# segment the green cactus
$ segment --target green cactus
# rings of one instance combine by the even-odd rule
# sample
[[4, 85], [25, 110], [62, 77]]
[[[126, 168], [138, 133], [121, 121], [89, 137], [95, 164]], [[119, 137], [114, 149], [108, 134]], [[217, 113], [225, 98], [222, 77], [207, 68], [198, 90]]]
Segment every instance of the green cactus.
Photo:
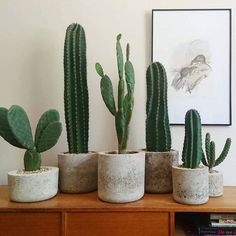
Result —
[[85, 33], [83, 27], [78, 24], [74, 23], [69, 25], [66, 31], [65, 41], [64, 48], [64, 105], [65, 115], [67, 134], [67, 138], [69, 149], [69, 153], [88, 153], [88, 142], [89, 120], [89, 110], [88, 97], [87, 76], [86, 53], [86, 42]]
[[210, 133], [207, 133], [205, 137], [205, 149], [206, 157], [203, 151], [202, 158], [202, 162], [205, 166], [209, 167], [209, 172], [212, 172], [213, 168], [223, 162], [228, 154], [231, 144], [231, 139], [229, 138], [227, 138], [225, 144], [221, 153], [218, 158], [216, 158], [215, 153], [215, 143], [216, 142], [212, 141], [211, 142]]
[[[116, 131], [117, 135], [118, 143], [118, 153], [126, 153], [127, 143], [128, 138], [129, 124], [131, 119], [134, 102], [134, 89], [135, 83], [133, 66], [129, 59], [130, 49], [128, 43], [126, 49], [126, 60], [124, 64], [123, 53], [122, 48], [120, 43], [121, 35], [120, 33], [117, 37], [116, 47], [116, 51], [118, 71], [119, 78], [118, 89], [118, 104], [116, 109], [115, 101], [113, 93], [113, 88], [112, 83], [109, 77], [105, 74], [104, 74], [102, 66], [98, 63], [96, 63], [95, 67], [98, 74], [101, 77], [100, 86], [102, 97], [106, 106], [111, 113], [115, 118]], [[125, 75], [125, 81], [124, 78], [124, 73]]]
[[170, 130], [168, 113], [167, 94], [167, 80], [165, 68], [162, 64], [158, 62], [153, 62], [148, 68], [146, 74], [147, 91], [146, 114], [147, 118], [146, 119], [146, 147], [147, 151], [156, 152], [165, 152], [170, 151], [171, 147], [171, 135]]
[[39, 121], [36, 129], [35, 138], [35, 142], [33, 141], [33, 137], [31, 128], [29, 120], [27, 115], [23, 108], [17, 105], [13, 105], [9, 110], [5, 108], [0, 108], [0, 136], [4, 139], [9, 143], [19, 148], [26, 149], [24, 157], [24, 167], [26, 171], [32, 171], [40, 169], [41, 165], [41, 157], [40, 153], [45, 151], [49, 149], [54, 146], [57, 142], [61, 134], [62, 130], [62, 126], [59, 120], [59, 113], [55, 110], [49, 110], [42, 115]]
[[185, 136], [183, 149], [182, 156], [183, 165], [185, 168], [189, 168], [193, 169], [198, 168], [202, 158], [202, 147], [201, 126], [201, 120], [198, 111], [192, 109], [188, 111], [187, 112], [185, 118]]

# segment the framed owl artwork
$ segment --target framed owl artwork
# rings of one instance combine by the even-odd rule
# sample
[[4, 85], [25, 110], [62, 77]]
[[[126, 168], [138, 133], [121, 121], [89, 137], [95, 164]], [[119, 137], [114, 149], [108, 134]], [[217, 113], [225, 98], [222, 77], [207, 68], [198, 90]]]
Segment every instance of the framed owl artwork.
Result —
[[168, 80], [168, 95], [169, 115], [170, 123], [174, 125], [183, 125], [186, 111], [190, 109], [197, 109], [200, 113], [203, 125], [217, 125], [228, 126], [232, 124], [231, 111], [231, 9], [154, 9], [152, 12], [152, 61], [159, 61], [165, 66]]

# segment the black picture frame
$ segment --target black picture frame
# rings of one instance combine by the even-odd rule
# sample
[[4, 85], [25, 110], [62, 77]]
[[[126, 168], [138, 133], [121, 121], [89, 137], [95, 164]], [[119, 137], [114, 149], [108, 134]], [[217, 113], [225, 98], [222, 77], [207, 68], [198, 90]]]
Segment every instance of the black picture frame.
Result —
[[[182, 73], [186, 67], [190, 72], [193, 59], [189, 65], [183, 63], [183, 67], [178, 67], [182, 69], [174, 73], [176, 77], [168, 76], [170, 75], [169, 62], [164, 53], [170, 45], [168, 42], [171, 42], [171, 32], [167, 31], [174, 28], [175, 23], [178, 30], [176, 36], [180, 41], [181, 37], [177, 37], [181, 35], [180, 31], [183, 30], [183, 34], [187, 34], [189, 33], [189, 38], [193, 37], [197, 33], [193, 31], [193, 35], [191, 35], [191, 29], [187, 32], [184, 28], [185, 22], [178, 19], [181, 13], [186, 15], [186, 28], [191, 24], [191, 20], [193, 20], [193, 25], [198, 29], [206, 27], [206, 29], [210, 29], [212, 24], [213, 34], [215, 31], [217, 36], [220, 33], [216, 29], [220, 27], [226, 29], [227, 35], [222, 35], [222, 44], [218, 47], [225, 46], [227, 49], [227, 55], [223, 55], [226, 60], [228, 65], [224, 65], [225, 70], [227, 70], [227, 81], [226, 80], [227, 85], [221, 86], [222, 90], [228, 94], [224, 94], [224, 99], [216, 104], [216, 106], [221, 105], [222, 112], [219, 116], [220, 111], [212, 105], [207, 104], [207, 100], [205, 105], [209, 107], [209, 119], [207, 119], [206, 111], [202, 112], [205, 108], [201, 109], [200, 104], [204, 105], [202, 101], [198, 102], [192, 104], [191, 108], [189, 100], [185, 103], [189, 104], [180, 103], [178, 103], [181, 108], [181, 114], [175, 119], [174, 115], [177, 113], [173, 108], [174, 104], [173, 101], [178, 101], [179, 95], [174, 98], [175, 91], [173, 91], [171, 95], [172, 96], [169, 103], [169, 116], [171, 125], [184, 125], [184, 115], [187, 110], [193, 108], [198, 110], [202, 118], [202, 125], [211, 126], [232, 126], [232, 100], [231, 83], [232, 71], [231, 73], [232, 65], [232, 9], [228, 8], [222, 8], [218, 9], [152, 9], [152, 34], [151, 57], [152, 62], [157, 61], [164, 62], [164, 65], [167, 71], [168, 81], [168, 93], [173, 90], [172, 85], [174, 84], [174, 77], [177, 82], [178, 80], [183, 78]], [[194, 90], [187, 89], [186, 82], [183, 83], [175, 87], [176, 92], [181, 88], [186, 89], [186, 94], [190, 93]], [[227, 23], [227, 25], [221, 26], [217, 20], [214, 24], [213, 18], [218, 16], [222, 17], [222, 24]], [[200, 78], [210, 78], [213, 69], [209, 67], [209, 71]], [[215, 58], [213, 58], [212, 63], [215, 69], [219, 71], [219, 62], [213, 63]], [[220, 52], [216, 55], [219, 61]], [[165, 33], [168, 40], [164, 41]], [[200, 25], [201, 19], [205, 19], [201, 22], [205, 24]], [[215, 80], [221, 82], [218, 84], [223, 84], [223, 81]], [[181, 96], [185, 97], [183, 90]], [[213, 102], [212, 96], [209, 101]], [[204, 79], [199, 79], [198, 81], [204, 81]], [[193, 26], [192, 30], [197, 30]], [[203, 32], [199, 32], [203, 37]], [[204, 71], [204, 69], [199, 69], [199, 71]], [[184, 80], [188, 81], [186, 76]], [[188, 88], [192, 88], [193, 86], [188, 86]], [[184, 104], [182, 108], [180, 104]], [[214, 111], [216, 115], [214, 119]], [[208, 50], [204, 49], [205, 53]], [[201, 83], [200, 82], [196, 82], [195, 84]], [[209, 15], [209, 22], [207, 19]], [[180, 101], [184, 100], [182, 97]], [[186, 95], [187, 98], [191, 97]], [[197, 15], [199, 15], [199, 20], [197, 16]], [[198, 27], [198, 21], [200, 22]], [[204, 26], [208, 24], [210, 26]], [[164, 37], [160, 34], [164, 34]], [[191, 78], [191, 75], [187, 77]], [[172, 81], [168, 78], [172, 78]], [[219, 98], [215, 99], [219, 101]], [[185, 38], [185, 35], [182, 37]], [[217, 39], [220, 43], [219, 39]], [[174, 42], [172, 46], [173, 48]], [[197, 102], [197, 94], [196, 97]]]

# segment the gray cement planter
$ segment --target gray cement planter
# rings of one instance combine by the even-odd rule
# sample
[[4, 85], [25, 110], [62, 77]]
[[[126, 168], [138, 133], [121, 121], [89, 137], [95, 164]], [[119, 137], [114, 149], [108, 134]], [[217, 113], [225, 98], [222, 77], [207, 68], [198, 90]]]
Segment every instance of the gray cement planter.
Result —
[[56, 167], [42, 167], [40, 171], [25, 172], [19, 170], [9, 171], [8, 176], [9, 196], [10, 200], [18, 202], [34, 202], [41, 201], [49, 199], [53, 197], [57, 194], [58, 190], [58, 177], [59, 169]]
[[194, 205], [203, 204], [207, 202], [209, 198], [209, 185], [208, 168], [204, 166], [202, 166], [196, 169], [192, 169], [184, 168], [180, 166], [173, 166], [172, 168], [173, 182], [173, 196], [174, 200], [180, 203]]
[[67, 153], [59, 154], [58, 156], [59, 178], [59, 187], [60, 191], [67, 193], [84, 193], [93, 191], [97, 190], [97, 153], [90, 152], [92, 153], [71, 154]]
[[177, 166], [178, 164], [178, 151], [172, 150], [169, 152], [146, 152], [145, 175], [145, 191], [151, 193], [168, 193], [172, 192], [173, 187], [172, 184], [172, 165]]
[[132, 152], [125, 154], [107, 153], [103, 153], [99, 153], [98, 160], [98, 197], [102, 200], [107, 202], [118, 203], [122, 203], [135, 201], [143, 197], [144, 193], [145, 164], [145, 152]]
[[212, 197], [218, 197], [223, 195], [223, 174], [220, 172], [214, 170], [211, 172], [209, 172], [209, 196]]

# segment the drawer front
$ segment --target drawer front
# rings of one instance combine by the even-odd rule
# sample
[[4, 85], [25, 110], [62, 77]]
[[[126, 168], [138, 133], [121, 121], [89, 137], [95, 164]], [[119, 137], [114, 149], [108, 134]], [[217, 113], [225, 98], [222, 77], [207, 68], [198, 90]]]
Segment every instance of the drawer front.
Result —
[[31, 213], [27, 212], [23, 213], [23, 212], [19, 213], [13, 212], [11, 213], [0, 213], [0, 235], [3, 236], [26, 236], [30, 235], [35, 236], [58, 236], [60, 235], [61, 225], [61, 217], [60, 213]]
[[90, 212], [88, 213], [68, 213], [66, 219], [66, 235], [69, 236], [120, 236], [124, 235], [129, 236], [169, 236], [169, 213], [138, 212], [134, 213], [120, 212], [112, 213], [96, 212]]

